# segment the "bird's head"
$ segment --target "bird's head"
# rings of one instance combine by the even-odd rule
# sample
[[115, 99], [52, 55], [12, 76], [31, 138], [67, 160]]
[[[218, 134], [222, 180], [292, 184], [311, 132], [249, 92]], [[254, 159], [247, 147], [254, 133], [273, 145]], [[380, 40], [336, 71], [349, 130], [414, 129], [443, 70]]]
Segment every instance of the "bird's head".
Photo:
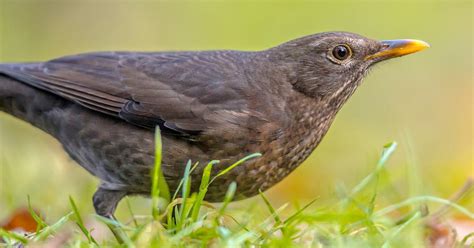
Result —
[[295, 89], [309, 96], [323, 100], [330, 100], [342, 104], [352, 93], [367, 73], [370, 67], [376, 63], [384, 60], [401, 56], [416, 52], [429, 47], [426, 42], [415, 40], [393, 40], [379, 41], [367, 38], [356, 34], [344, 32], [332, 32], [328, 33], [320, 33], [300, 38], [283, 44], [270, 50], [279, 56], [280, 59], [291, 65], [295, 72], [293, 84]]

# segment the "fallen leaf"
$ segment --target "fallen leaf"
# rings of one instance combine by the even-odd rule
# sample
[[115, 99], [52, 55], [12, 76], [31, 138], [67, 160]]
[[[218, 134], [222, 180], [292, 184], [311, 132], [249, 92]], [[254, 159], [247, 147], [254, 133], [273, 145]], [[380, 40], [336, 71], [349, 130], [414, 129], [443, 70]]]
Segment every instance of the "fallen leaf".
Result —
[[10, 215], [7, 220], [3, 221], [1, 225], [0, 226], [4, 229], [10, 231], [34, 232], [36, 231], [38, 226], [37, 223], [26, 208], [20, 208], [16, 210], [11, 214]]

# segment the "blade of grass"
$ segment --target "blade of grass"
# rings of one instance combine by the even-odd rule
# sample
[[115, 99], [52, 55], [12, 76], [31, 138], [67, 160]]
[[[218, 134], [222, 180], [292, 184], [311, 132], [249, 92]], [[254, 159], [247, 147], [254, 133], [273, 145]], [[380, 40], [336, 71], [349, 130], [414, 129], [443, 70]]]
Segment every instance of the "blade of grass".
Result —
[[132, 208], [128, 197], [126, 197], [126, 200], [125, 198], [126, 202], [127, 208], [132, 219], [132, 223], [133, 222], [135, 227], [138, 227], [139, 226], [137, 220], [136, 221], [135, 216], [132, 210]]
[[259, 195], [260, 195], [271, 214], [274, 218], [275, 222], [277, 225], [282, 223], [281, 219], [278, 214], [277, 214], [275, 210], [268, 199], [260, 189], [259, 191]]
[[84, 224], [80, 214], [74, 201], [72, 197], [70, 196], [69, 195], [69, 199], [76, 221], [75, 221], [77, 225], [86, 237], [88, 239], [89, 243], [92, 243], [98, 246], [98, 244], [96, 240], [92, 237], [90, 233], [86, 228]]
[[[191, 216], [192, 208], [193, 207], [196, 200], [197, 194], [196, 192], [190, 192], [191, 195], [189, 196], [187, 200], [186, 207], [184, 210], [185, 212], [184, 217], [185, 215], [185, 222], [184, 222], [185, 224], [187, 220], [188, 221]], [[203, 205], [203, 202], [200, 204]]]
[[114, 219], [112, 219], [98, 215], [94, 215], [94, 217], [98, 219], [101, 222], [107, 225], [113, 226], [114, 227], [119, 228], [126, 231], [133, 231], [134, 229], [134, 227], [131, 227], [127, 225], [125, 225]]
[[213, 160], [208, 163], [208, 164], [204, 169], [198, 194], [196, 198], [196, 200], [193, 205], [192, 213], [191, 214], [191, 218], [193, 222], [197, 221], [202, 202], [203, 201], [208, 189], [210, 179], [210, 175], [214, 164], [216, 164], [220, 162], [217, 160]]
[[299, 215], [306, 209], [319, 199], [319, 197], [315, 199], [314, 199], [301, 208], [291, 215], [284, 221], [283, 222], [284, 224], [288, 224], [290, 223]]
[[[474, 232], [472, 232], [468, 234], [461, 240], [460, 247], [468, 247], [468, 240], [474, 237]], [[472, 242], [471, 245], [473, 244]]]
[[[222, 215], [232, 220], [236, 224], [243, 230], [247, 232], [251, 232], [252, 231], [248, 228], [247, 228], [246, 224], [244, 224], [237, 220], [234, 216], [230, 215], [224, 215], [224, 214]], [[216, 221], [217, 223], [217, 218]]]
[[407, 179], [409, 196], [416, 196], [422, 194], [423, 183], [422, 178], [420, 174], [420, 169], [417, 161], [418, 161], [415, 150], [414, 145], [409, 135], [405, 131], [404, 135], [406, 144], [404, 148], [406, 155], [408, 174], [408, 181]]
[[125, 230], [134, 230], [134, 228], [126, 226], [122, 224], [118, 221], [114, 219], [106, 218], [102, 216], [98, 215], [95, 215], [96, 218], [103, 223], [107, 225], [115, 237], [117, 241], [120, 245], [126, 245], [126, 247], [130, 247], [130, 248], [134, 247], [134, 246], [131, 240], [126, 233]]
[[418, 211], [409, 219], [404, 223], [397, 228], [390, 236], [391, 237], [386, 238], [386, 240], [382, 246], [382, 248], [389, 248], [390, 246], [391, 241], [397, 236], [399, 235], [399, 233], [416, 220], [420, 218], [422, 216], [421, 212]]
[[61, 218], [55, 223], [44, 228], [36, 235], [35, 236], [33, 240], [36, 241], [40, 241], [44, 240], [49, 237], [70, 220], [70, 216], [74, 215], [73, 214], [73, 212], [71, 212]]
[[158, 125], [155, 129], [155, 158], [154, 162], [155, 162], [153, 170], [151, 195], [152, 199], [152, 215], [155, 220], [159, 217], [159, 207], [158, 205], [160, 196], [167, 200], [169, 203], [170, 199], [170, 195], [168, 186], [164, 177], [161, 170], [162, 152], [162, 143], [160, 129]]
[[183, 183], [182, 196], [182, 203], [180, 209], [180, 216], [177, 221], [177, 229], [180, 230], [182, 229], [184, 222], [187, 216], [186, 215], [186, 209], [190, 192], [191, 180], [190, 175], [191, 161], [189, 160], [185, 168], [183, 179], [184, 179]]
[[211, 179], [210, 184], [216, 179], [221, 176], [227, 173], [237, 166], [241, 164], [250, 159], [262, 156], [262, 154], [260, 153], [253, 153], [239, 160], [225, 169], [221, 171], [215, 176]]
[[23, 244], [27, 244], [29, 240], [22, 235], [12, 232], [10, 232], [1, 228], [0, 229], [0, 237], [4, 237], [15, 240]]
[[372, 218], [372, 216], [374, 212], [378, 190], [378, 189], [380, 174], [378, 173], [375, 177], [374, 190], [370, 200], [368, 204], [369, 205], [364, 208], [366, 210], [365, 213], [365, 224], [368, 230], [371, 234], [372, 235], [383, 235], [382, 233], [377, 227]]
[[[458, 191], [448, 198], [451, 202], [456, 203], [457, 203], [465, 197], [469, 197], [470, 193], [474, 192], [474, 186], [473, 188], [474, 183], [474, 179], [472, 178], [468, 178], [464, 184]], [[442, 206], [434, 212], [430, 216], [432, 219], [439, 218], [443, 215], [447, 213], [449, 210], [449, 206]], [[471, 195], [471, 197], [467, 199], [474, 199]], [[474, 201], [471, 200], [472, 204]]]
[[132, 234], [131, 235], [130, 240], [135, 241], [137, 241], [142, 233], [146, 230], [148, 226], [146, 225], [141, 225], [139, 226], [134, 229]]
[[226, 243], [225, 247], [260, 247], [258, 246], [251, 246], [245, 243], [254, 238], [258, 237], [258, 234], [254, 232], [250, 231], [246, 231], [248, 232], [241, 232], [243, 233], [235, 238], [229, 239], [228, 239]]
[[[172, 198], [172, 201], [176, 199], [179, 192], [183, 184], [184, 178], [182, 178], [175, 191]], [[199, 165], [199, 161], [197, 161], [193, 166], [190, 171], [190, 173], [194, 173], [193, 172], [197, 167]]]
[[394, 151], [396, 150], [397, 144], [396, 142], [392, 142], [390, 143], [385, 145], [381, 156], [377, 163], [377, 165], [375, 171], [370, 174], [366, 177], [357, 185], [352, 190], [350, 195], [352, 196], [358, 193], [364, 189], [380, 172], [384, 167], [387, 161]]
[[[271, 214], [274, 218], [275, 222], [273, 226], [273, 228], [272, 232], [276, 231], [276, 230], [280, 229], [284, 237], [285, 235], [286, 237], [286, 230], [285, 225], [282, 225], [282, 222], [280, 217], [273, 207], [268, 199], [265, 195], [260, 189], [259, 191], [259, 195], [260, 195]], [[274, 228], [277, 227], [279, 228]]]
[[37, 231], [38, 231], [47, 226], [48, 226], [42, 219], [41, 217], [37, 215], [37, 214], [33, 209], [31, 205], [30, 197], [31, 196], [27, 195], [28, 209], [29, 212], [32, 217], [38, 225], [37, 226]]
[[230, 202], [231, 202], [235, 194], [237, 186], [236, 182], [231, 182], [225, 195], [224, 200], [219, 210], [219, 216], [221, 216], [224, 214], [225, 210]]
[[432, 196], [416, 196], [418, 197], [413, 197], [405, 200], [399, 203], [391, 205], [375, 212], [374, 215], [375, 217], [379, 217], [403, 207], [415, 204], [416, 203], [428, 201], [447, 205], [453, 208], [469, 217], [469, 218], [474, 219], [474, 213], [471, 212], [467, 209], [459, 205], [448, 200]]
[[290, 204], [286, 203], [274, 211], [274, 213], [267, 217], [262, 223], [258, 225], [258, 230], [260, 230], [259, 235], [255, 240], [260, 240], [268, 238], [268, 235], [273, 233], [276, 229], [275, 228], [274, 229], [275, 225], [273, 225], [273, 228], [269, 230], [266, 229], [268, 229], [267, 226], [271, 224], [271, 220], [274, 220], [276, 215], [283, 210]]
[[185, 237], [192, 233], [196, 230], [202, 227], [204, 223], [203, 221], [199, 221], [191, 223], [189, 226], [188, 226], [180, 230], [173, 236], [169, 239], [173, 242], [179, 244], [179, 240], [180, 241]]

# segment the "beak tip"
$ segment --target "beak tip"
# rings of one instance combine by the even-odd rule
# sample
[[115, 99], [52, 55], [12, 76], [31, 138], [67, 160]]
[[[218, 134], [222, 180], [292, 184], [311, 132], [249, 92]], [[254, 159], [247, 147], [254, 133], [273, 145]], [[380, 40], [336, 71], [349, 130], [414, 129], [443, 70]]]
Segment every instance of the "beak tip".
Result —
[[431, 47], [430, 44], [424, 41], [420, 40], [414, 40], [414, 42], [417, 42], [422, 49], [429, 48]]

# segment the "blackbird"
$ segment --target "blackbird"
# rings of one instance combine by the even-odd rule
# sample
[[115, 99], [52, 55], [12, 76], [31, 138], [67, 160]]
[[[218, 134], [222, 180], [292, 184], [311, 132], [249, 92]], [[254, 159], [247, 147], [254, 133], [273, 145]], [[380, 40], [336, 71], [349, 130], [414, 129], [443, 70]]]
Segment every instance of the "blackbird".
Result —
[[101, 183], [93, 198], [94, 207], [99, 215], [112, 216], [118, 203], [124, 196], [132, 194], [147, 195], [151, 189], [150, 171], [154, 163], [154, 130], [158, 125], [162, 134], [162, 172], [170, 189], [175, 190], [180, 182], [187, 161], [200, 162], [192, 174], [192, 190], [198, 189], [203, 168], [210, 160], [218, 159], [222, 162], [213, 168], [215, 173], [248, 154], [259, 152], [263, 155], [240, 165], [211, 184], [206, 199], [210, 201], [221, 201], [231, 181], [237, 182], [237, 195], [239, 199], [255, 195], [260, 190], [264, 190], [279, 182], [307, 158], [320, 142], [341, 107], [353, 93], [371, 66], [380, 61], [416, 52], [429, 46], [426, 42], [415, 40], [398, 40], [376, 41], [356, 34], [344, 32], [327, 32], [302, 37], [263, 51], [238, 51], [232, 50], [169, 52], [96, 52], [62, 57], [45, 62], [31, 63], [0, 64], [0, 110], [26, 121], [50, 134], [60, 142], [68, 154], [85, 169], [100, 179]]

